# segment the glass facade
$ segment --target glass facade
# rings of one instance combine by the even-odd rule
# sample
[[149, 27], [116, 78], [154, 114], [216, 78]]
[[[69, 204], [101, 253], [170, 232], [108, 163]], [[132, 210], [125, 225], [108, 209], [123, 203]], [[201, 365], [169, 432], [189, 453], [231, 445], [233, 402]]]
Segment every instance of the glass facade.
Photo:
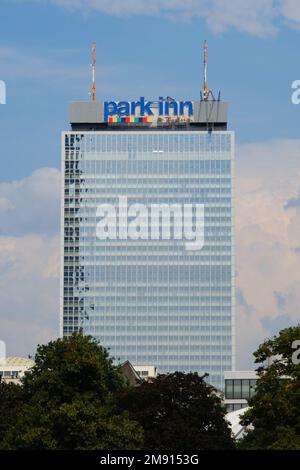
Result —
[[240, 410], [249, 406], [248, 403], [229, 403], [231, 404], [226, 404], [226, 412], [228, 413], [234, 411]]
[[[97, 337], [118, 362], [128, 360], [135, 365], [154, 365], [162, 373], [177, 371], [195, 371], [209, 374], [208, 382], [222, 389], [224, 371], [234, 369], [234, 307], [233, 303], [234, 273], [232, 189], [234, 134], [228, 131], [211, 132], [201, 131], [125, 131], [68, 132], [63, 133], [62, 152], [63, 192], [62, 214], [63, 226], [62, 235], [61, 334], [66, 335], [79, 330]], [[204, 204], [204, 247], [199, 251], [187, 251], [184, 240], [173, 239], [101, 240], [96, 236], [97, 208], [100, 204], [118, 205], [119, 196], [126, 196], [129, 204]]]
[[225, 399], [232, 399], [236, 400], [239, 399], [243, 399], [247, 400], [253, 397], [255, 393], [256, 379], [226, 379], [225, 382]]

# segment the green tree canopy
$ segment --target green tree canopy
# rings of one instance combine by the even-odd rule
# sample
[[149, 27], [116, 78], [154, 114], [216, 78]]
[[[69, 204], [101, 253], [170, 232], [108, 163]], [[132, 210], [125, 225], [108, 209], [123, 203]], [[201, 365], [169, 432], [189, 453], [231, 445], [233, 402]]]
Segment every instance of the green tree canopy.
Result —
[[1, 382], [0, 385], [0, 443], [2, 438], [10, 428], [10, 427], [14, 425], [16, 420], [16, 416], [19, 412], [21, 408], [23, 403], [22, 394], [22, 390], [21, 386], [13, 383], [9, 383]]
[[142, 429], [137, 423], [129, 419], [126, 412], [118, 413], [115, 404], [115, 394], [124, 388], [125, 384], [118, 368], [113, 363], [106, 350], [90, 337], [79, 334], [74, 334], [69, 338], [58, 339], [46, 345], [38, 346], [35, 358], [35, 365], [23, 380], [22, 391], [22, 405], [20, 410], [16, 415], [15, 423], [11, 425], [4, 435], [1, 447], [12, 449], [98, 449], [119, 450], [140, 448], [142, 441]]
[[240, 446], [246, 449], [265, 449], [300, 450], [300, 365], [295, 363], [297, 353], [292, 347], [294, 341], [300, 340], [300, 326], [284, 329], [276, 336], [265, 341], [254, 354], [256, 363], [263, 364], [257, 369], [258, 377], [255, 396], [249, 402], [250, 408], [242, 418], [241, 423], [248, 427], [248, 431]]
[[141, 386], [125, 390], [120, 393], [120, 407], [129, 411], [130, 417], [140, 423], [144, 430], [144, 449], [151, 450], [186, 450], [219, 449], [233, 449], [233, 442], [228, 425], [224, 418], [225, 412], [222, 406], [220, 398], [213, 387], [207, 384], [204, 378], [192, 373], [186, 374], [177, 372], [169, 375], [161, 375], [152, 382], [144, 382]]

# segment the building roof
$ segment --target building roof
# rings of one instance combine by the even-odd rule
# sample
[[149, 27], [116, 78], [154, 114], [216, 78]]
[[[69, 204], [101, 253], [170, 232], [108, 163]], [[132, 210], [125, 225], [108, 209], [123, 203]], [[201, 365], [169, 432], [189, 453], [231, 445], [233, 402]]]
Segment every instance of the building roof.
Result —
[[1, 360], [0, 362], [0, 366], [9, 367], [26, 367], [28, 368], [33, 367], [34, 363], [34, 362], [32, 359], [20, 357], [14, 357], [16, 356], [12, 357], [5, 357], [7, 358]]
[[240, 425], [240, 420], [241, 418], [248, 409], [249, 411], [249, 407], [248, 407], [233, 411], [226, 414], [226, 420], [227, 420], [229, 424], [234, 438], [238, 440], [242, 438], [245, 433], [246, 429], [241, 423]]
[[258, 378], [257, 372], [253, 370], [249, 370], [247, 371], [226, 371], [224, 372], [224, 376], [225, 380], [228, 379], [254, 379], [254, 380]]
[[131, 386], [135, 386], [140, 385], [143, 381], [142, 379], [129, 361], [128, 360], [121, 364], [121, 372], [122, 374], [128, 381]]

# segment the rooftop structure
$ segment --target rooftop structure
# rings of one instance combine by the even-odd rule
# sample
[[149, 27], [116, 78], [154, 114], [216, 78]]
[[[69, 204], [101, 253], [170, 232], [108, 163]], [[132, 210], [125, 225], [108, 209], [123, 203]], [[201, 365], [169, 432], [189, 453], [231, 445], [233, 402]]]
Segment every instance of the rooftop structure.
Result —
[[0, 381], [6, 382], [6, 383], [10, 382], [19, 383], [20, 380], [29, 369], [34, 366], [34, 362], [32, 359], [20, 357], [9, 357], [0, 360]]

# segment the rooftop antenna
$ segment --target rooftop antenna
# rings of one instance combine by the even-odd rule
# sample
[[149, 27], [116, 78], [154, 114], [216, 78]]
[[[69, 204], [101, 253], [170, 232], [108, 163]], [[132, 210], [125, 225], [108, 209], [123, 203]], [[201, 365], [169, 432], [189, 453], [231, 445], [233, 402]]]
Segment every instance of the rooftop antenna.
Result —
[[204, 83], [203, 94], [203, 98], [205, 101], [208, 100], [208, 96], [207, 81], [207, 56], [208, 44], [206, 40], [204, 42]]
[[92, 101], [96, 101], [96, 97], [95, 78], [95, 72], [96, 54], [96, 45], [95, 41], [92, 45], [92, 65], [91, 63], [92, 71], [92, 82], [91, 97]]

